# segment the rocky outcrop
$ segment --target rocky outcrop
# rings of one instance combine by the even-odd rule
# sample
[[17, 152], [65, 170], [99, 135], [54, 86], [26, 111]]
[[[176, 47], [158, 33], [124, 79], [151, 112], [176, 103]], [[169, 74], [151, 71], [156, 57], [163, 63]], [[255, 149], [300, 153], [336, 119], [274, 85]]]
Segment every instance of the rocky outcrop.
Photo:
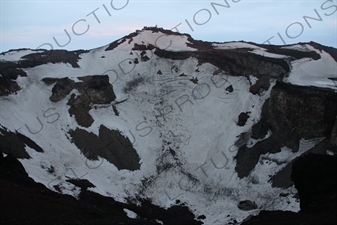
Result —
[[78, 96], [77, 96], [74, 94], [73, 93], [67, 103], [70, 107], [69, 109], [69, 113], [71, 116], [74, 115], [77, 122], [80, 126], [86, 127], [90, 127], [94, 121], [94, 120], [90, 114], [89, 113], [90, 109], [91, 110], [90, 102], [88, 98], [86, 96], [82, 97], [82, 95]]
[[[54, 80], [54, 82], [56, 82], [52, 90], [52, 95], [49, 99], [53, 102], [57, 102], [63, 99], [68, 95], [70, 94], [70, 93], [76, 86], [74, 81], [69, 79], [70, 78], [63, 78]], [[44, 79], [42, 80], [48, 83], [53, 81], [50, 79]]]
[[78, 77], [83, 82], [75, 82], [68, 78], [57, 79], [53, 78], [44, 78], [43, 81], [47, 84], [51, 84], [56, 82], [52, 90], [52, 94], [50, 98], [51, 102], [57, 102], [67, 97], [73, 89], [77, 89], [80, 93], [80, 95], [72, 94], [70, 98], [67, 103], [70, 106], [69, 111], [70, 115], [74, 115], [76, 120], [78, 124], [84, 127], [89, 127], [94, 121], [89, 112], [93, 104], [108, 104], [117, 99], [112, 86], [109, 82], [109, 77], [106, 75], [93, 75], [95, 76]]
[[16, 82], [11, 79], [0, 77], [0, 96], [7, 96], [11, 94], [15, 93], [21, 89], [20, 87]]
[[271, 93], [269, 109], [269, 117], [268, 122], [271, 126], [272, 132], [277, 135], [277, 139], [288, 147], [296, 151], [298, 148], [298, 139], [301, 138], [308, 139], [320, 137], [330, 137], [332, 132], [333, 126], [335, 122], [337, 113], [337, 95], [332, 91], [324, 90], [312, 87], [300, 87], [279, 82], [273, 89]]
[[21, 89], [19, 85], [17, 84], [15, 80], [16, 80], [18, 76], [27, 76], [27, 74], [20, 68], [18, 68], [18, 65], [14, 63], [10, 62], [4, 62], [0, 61], [0, 96], [7, 96], [20, 90]]
[[337, 109], [337, 95], [332, 91], [311, 87], [301, 87], [279, 82], [272, 88], [270, 99], [266, 101], [263, 107], [260, 121], [252, 127], [251, 136], [256, 139], [261, 139], [265, 137], [268, 131], [272, 132], [271, 136], [249, 148], [244, 145], [240, 147], [236, 156], [237, 163], [236, 170], [238, 173], [239, 177], [243, 177], [248, 176], [250, 172], [255, 166], [259, 159], [260, 155], [267, 153], [274, 153], [279, 152], [281, 147], [287, 146], [294, 151], [298, 151], [300, 139], [308, 139], [322, 137], [326, 137], [334, 141], [334, 124], [336, 123]]
[[250, 116], [249, 117], [250, 112], [243, 112], [238, 116], [238, 120], [237, 125], [240, 126], [244, 126], [249, 118]]
[[246, 76], [253, 75], [259, 78], [265, 76], [273, 78], [277, 78], [289, 72], [290, 69], [287, 62], [283, 59], [279, 59], [263, 57], [257, 54], [251, 53], [246, 50], [237, 50], [239, 49], [231, 50], [222, 50], [210, 49], [198, 51], [186, 52], [174, 52], [158, 49], [153, 53], [162, 58], [167, 58], [177, 60], [181, 60], [186, 59], [190, 57], [194, 57], [198, 59], [199, 64], [206, 63], [210, 63], [224, 71], [225, 71], [232, 75], [242, 76]]

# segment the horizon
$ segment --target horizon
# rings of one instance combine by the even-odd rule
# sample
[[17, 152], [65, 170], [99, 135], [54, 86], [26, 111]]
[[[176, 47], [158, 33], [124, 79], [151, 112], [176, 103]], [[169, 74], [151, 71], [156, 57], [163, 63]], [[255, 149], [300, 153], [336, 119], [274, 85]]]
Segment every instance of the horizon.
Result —
[[81, 49], [89, 50], [103, 46], [117, 40], [146, 26], [151, 27], [157, 26], [166, 29], [188, 34], [194, 39], [209, 42], [235, 42], [239, 41], [252, 42], [257, 44], [288, 45], [300, 43], [314, 42], [327, 46], [337, 48], [337, 0], [315, 1], [290, 1], [278, 0], [266, 1], [262, 0], [246, 2], [239, 0], [209, 1], [211, 2], [186, 0], [181, 2], [170, 0], [162, 2], [156, 1], [130, 0], [106, 1], [84, 1], [74, 0], [69, 2], [61, 0], [15, 1], [1, 0], [1, 53], [14, 49], [37, 49], [41, 48], [48, 49], [64, 49], [69, 51]]
[[[51, 50], [60, 50], [73, 51], [77, 51], [81, 50], [88, 51], [95, 49], [100, 48], [104, 46], [109, 45], [114, 42], [119, 40], [133, 33], [135, 33], [138, 31], [142, 31], [147, 29], [148, 28], [154, 28], [163, 29], [167, 31], [171, 31], [173, 30], [162, 28], [163, 27], [158, 27], [144, 26], [143, 28], [139, 29], [136, 30], [130, 33], [126, 34], [115, 40], [114, 40], [111, 42], [104, 45], [99, 46], [89, 49], [76, 49], [70, 50], [63, 48], [55, 48]], [[259, 43], [248, 41], [243, 40], [237, 41], [226, 41], [222, 42], [214, 41], [207, 41], [195, 39], [191, 34], [187, 33], [184, 33], [176, 32], [179, 33], [182, 35], [189, 35], [191, 36], [193, 40], [206, 42], [211, 43], [220, 43], [218, 44], [229, 43], [240, 42], [253, 44], [260, 45], [264, 45], [262, 44], [268, 45], [268, 42], [264, 43]], [[318, 43], [316, 42], [312, 41], [309, 41], [305, 42], [300, 42], [283, 45], [284, 44], [270, 44], [273, 46], [290, 46], [298, 44], [308, 44], [312, 42], [314, 43]], [[19, 48], [15, 49], [10, 49], [6, 51], [2, 52], [0, 52], [0, 54], [2, 54], [13, 51], [28, 50], [37, 50], [39, 49], [25, 48]], [[318, 44], [328, 47], [332, 47], [333, 46], [329, 46], [319, 43]], [[48, 50], [50, 49], [38, 48], [41, 50]], [[336, 48], [337, 50], [337, 46], [332, 48]]]

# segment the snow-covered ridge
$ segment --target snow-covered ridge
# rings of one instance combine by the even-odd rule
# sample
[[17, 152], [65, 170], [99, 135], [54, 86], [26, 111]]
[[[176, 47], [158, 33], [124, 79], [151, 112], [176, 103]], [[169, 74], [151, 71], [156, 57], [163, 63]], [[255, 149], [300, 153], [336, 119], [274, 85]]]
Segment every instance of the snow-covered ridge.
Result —
[[138, 32], [140, 34], [133, 38], [133, 43], [148, 45], [150, 44], [160, 49], [164, 49], [168, 51], [196, 51], [197, 49], [189, 47], [188, 46], [187, 44], [192, 44], [188, 41], [188, 37], [185, 35], [170, 35], [160, 32], [154, 32], [150, 30], [143, 30]]
[[[288, 46], [277, 47], [284, 52], [277, 53], [260, 46], [252, 43], [240, 42], [230, 42], [226, 43], [211, 43], [211, 48], [222, 51], [247, 49], [251, 53], [271, 58], [278, 58], [290, 61], [291, 66], [291, 70], [288, 77], [283, 81], [302, 86], [313, 86], [327, 88], [336, 90], [337, 68], [336, 61], [332, 58], [330, 54], [324, 51], [320, 51], [309, 44], [304, 43]], [[155, 49], [148, 51], [147, 57], [151, 58], [156, 48], [161, 49], [166, 51], [179, 52], [189, 51], [194, 52], [198, 51], [197, 47], [193, 47], [193, 39], [188, 35], [172, 33], [166, 33], [160, 30], [143, 29], [138, 31], [128, 38], [122, 38], [117, 42], [116, 51], [112, 54], [105, 50], [109, 47], [109, 45], [99, 48], [90, 50], [88, 53], [80, 53], [79, 57], [87, 58], [96, 57], [96, 65], [105, 70], [97, 70], [94, 65], [93, 71], [103, 73], [106, 71], [107, 65], [101, 64], [109, 60], [100, 59], [97, 57], [105, 58], [114, 57], [118, 62], [121, 69], [129, 58], [140, 58], [139, 52], [132, 56], [132, 51], [126, 54], [127, 49], [136, 47], [136, 45], [151, 49], [149, 46], [154, 46]], [[38, 53], [42, 54], [45, 50], [39, 50], [21, 49], [0, 54], [0, 61], [4, 61], [16, 62], [20, 61], [23, 57], [33, 53]], [[315, 52], [320, 55], [320, 59], [316, 60], [309, 58], [300, 58], [296, 60], [291, 59], [292, 54], [288, 55], [285, 50], [304, 52]], [[86, 71], [88, 70], [85, 58], [82, 62], [82, 68]]]
[[245, 48], [252, 49], [267, 50], [263, 48], [255, 45], [243, 42], [229, 42], [227, 43], [215, 43], [211, 44], [213, 45], [215, 49], [232, 49]]
[[[331, 55], [324, 51], [320, 51], [307, 44], [301, 46], [300, 50], [311, 51], [315, 51], [320, 54], [321, 58], [317, 60], [313, 60], [309, 58], [305, 58], [291, 62], [292, 69], [288, 77], [285, 78], [284, 81], [293, 84], [303, 86], [312, 86], [333, 89], [337, 91], [337, 63], [331, 56]], [[299, 46], [295, 46], [295, 49], [299, 49]]]
[[11, 50], [0, 54], [0, 61], [12, 61], [16, 62], [21, 60], [20, 59], [24, 56], [34, 53], [39, 53], [43, 52], [43, 50], [39, 50], [25, 49], [19, 49], [17, 50]]

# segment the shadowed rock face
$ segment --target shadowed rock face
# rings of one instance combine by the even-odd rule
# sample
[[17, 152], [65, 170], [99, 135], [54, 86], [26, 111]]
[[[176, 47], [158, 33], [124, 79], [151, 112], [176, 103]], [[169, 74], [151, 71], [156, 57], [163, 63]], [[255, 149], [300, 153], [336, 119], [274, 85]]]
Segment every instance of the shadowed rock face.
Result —
[[288, 64], [285, 60], [281, 59], [269, 58], [248, 52], [247, 49], [223, 50], [210, 49], [193, 52], [174, 52], [156, 49], [154, 53], [160, 57], [178, 60], [186, 59], [190, 57], [194, 57], [199, 60], [199, 64], [206, 63], [210, 63], [227, 72], [230, 74], [239, 76], [246, 76], [253, 75], [259, 78], [265, 76], [277, 78], [289, 72], [289, 68]]
[[[69, 79], [70, 78], [64, 78], [56, 80], [55, 79], [56, 84], [54, 86], [52, 90], [52, 95], [49, 99], [53, 102], [57, 102], [65, 98], [76, 86], [75, 82], [74, 81]], [[50, 81], [51, 80], [46, 79], [44, 80], [46, 83]]]
[[295, 186], [299, 193], [300, 201], [300, 207], [302, 211], [313, 211], [318, 210], [331, 202], [337, 202], [337, 156], [321, 155], [313, 154], [309, 154], [298, 158], [294, 163], [292, 169], [291, 178], [294, 182]]
[[18, 65], [14, 63], [10, 62], [0, 62], [0, 96], [6, 96], [16, 92], [20, 90], [21, 89], [15, 80], [20, 76], [27, 76], [27, 74], [20, 68], [18, 68]]
[[14, 81], [11, 79], [0, 77], [0, 96], [7, 96], [20, 90], [21, 89], [19, 85]]
[[98, 160], [98, 156], [107, 159], [111, 163], [115, 165], [119, 170], [125, 169], [130, 170], [136, 170], [140, 169], [140, 160], [139, 156], [128, 138], [123, 136], [119, 131], [114, 130], [110, 130], [103, 125], [101, 125], [99, 131], [99, 136], [81, 129], [76, 129], [75, 131], [71, 131], [70, 134], [73, 140], [76, 145], [89, 160]]
[[302, 157], [297, 158], [293, 164], [292, 169], [291, 178], [299, 194], [301, 211], [298, 213], [283, 211], [263, 211], [258, 215], [253, 217], [247, 218], [246, 222], [242, 223], [244, 225], [267, 225], [271, 224], [284, 225], [284, 224], [293, 225], [301, 224], [306, 225], [314, 225], [318, 224], [333, 225], [337, 224], [337, 156], [321, 155], [313, 154], [309, 154]]
[[25, 148], [27, 146], [28, 146], [33, 149], [37, 152], [43, 153], [44, 152], [42, 148], [32, 140], [24, 135], [20, 133], [16, 132], [16, 133], [0, 128], [0, 142], [1, 150], [0, 155], [2, 155], [2, 153], [9, 154], [10, 154], [14, 157], [23, 159], [27, 159], [31, 158], [29, 154], [27, 152]]
[[319, 137], [330, 137], [336, 119], [337, 111], [337, 96], [334, 92], [310, 87], [299, 87], [283, 83], [279, 83], [273, 88], [270, 99], [269, 113], [270, 117], [268, 121], [271, 125], [273, 133], [278, 133], [278, 138], [289, 147], [294, 149], [296, 146], [298, 137], [307, 139]]
[[[240, 147], [236, 157], [237, 163], [236, 170], [241, 178], [249, 175], [250, 171], [254, 168], [259, 159], [260, 155], [267, 153], [274, 153], [279, 152], [281, 147], [287, 146], [297, 152], [300, 138], [308, 139], [320, 137], [326, 137], [330, 140], [332, 145], [335, 143], [336, 138], [335, 133], [337, 110], [337, 95], [332, 91], [325, 90], [312, 87], [301, 87], [279, 82], [273, 88], [271, 94], [270, 99], [266, 101], [263, 107], [260, 121], [253, 126], [251, 136], [256, 139], [262, 139], [267, 133], [269, 129], [272, 133], [271, 136], [250, 148], [244, 145]], [[287, 178], [290, 182], [290, 177]]]
[[[118, 202], [111, 198], [103, 196], [85, 189], [94, 186], [86, 180], [68, 180], [67, 182], [72, 183], [82, 188], [81, 193], [77, 200], [71, 196], [57, 193], [50, 190], [43, 185], [35, 182], [28, 175], [21, 163], [14, 157], [10, 155], [4, 157], [0, 153], [0, 189], [1, 209], [0, 214], [1, 220], [1, 224], [50, 224], [54, 225], [67, 224], [79, 224], [83, 225], [104, 224], [158, 224], [157, 219], [169, 225], [184, 224], [198, 225], [203, 223], [195, 219], [196, 215], [189, 211], [188, 207], [182, 204], [173, 206], [167, 209], [160, 208], [149, 201], [145, 199], [139, 199], [140, 204], [126, 203]], [[124, 209], [132, 210], [139, 216], [135, 219], [132, 219], [127, 216]], [[0, 151], [3, 151], [1, 144]]]
[[332, 145], [337, 147], [337, 116], [335, 120], [335, 121], [331, 134], [331, 138], [330, 140]]
[[84, 82], [79, 83], [79, 88], [82, 95], [86, 95], [92, 104], [107, 104], [116, 99], [115, 93], [113, 92], [113, 88], [111, 84], [109, 82], [109, 77], [107, 75], [103, 75], [99, 76], [89, 76], [78, 78]]

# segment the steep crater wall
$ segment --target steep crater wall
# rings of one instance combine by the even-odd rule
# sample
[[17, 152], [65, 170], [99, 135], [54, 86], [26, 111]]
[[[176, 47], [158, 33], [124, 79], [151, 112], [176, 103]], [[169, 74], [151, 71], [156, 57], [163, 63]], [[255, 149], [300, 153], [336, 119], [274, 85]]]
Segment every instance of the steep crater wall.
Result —
[[[254, 168], [262, 154], [280, 152], [281, 148], [285, 146], [289, 148], [294, 152], [298, 151], [300, 139], [309, 139], [321, 137], [325, 137], [330, 141], [324, 148], [336, 149], [336, 136], [334, 132], [336, 129], [337, 103], [337, 95], [332, 91], [311, 87], [301, 87], [279, 82], [272, 89], [270, 98], [265, 103], [262, 109], [261, 118], [252, 128], [250, 136], [255, 139], [263, 139], [270, 130], [272, 134], [270, 137], [259, 142], [252, 147], [248, 147], [245, 145], [241, 145], [235, 158], [237, 161], [236, 170], [241, 178], [248, 176]], [[286, 180], [290, 180], [290, 171], [284, 174]]]

